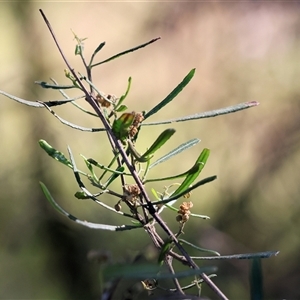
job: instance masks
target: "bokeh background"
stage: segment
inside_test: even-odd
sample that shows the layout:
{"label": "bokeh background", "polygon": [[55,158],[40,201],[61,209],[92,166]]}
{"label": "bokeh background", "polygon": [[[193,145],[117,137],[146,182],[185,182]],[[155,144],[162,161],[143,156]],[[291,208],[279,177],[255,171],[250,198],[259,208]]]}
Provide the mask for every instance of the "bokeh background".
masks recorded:
{"label": "bokeh background", "polygon": [[[125,91],[128,77],[132,77],[132,86],[127,102],[130,110],[149,110],[169,93],[193,67],[197,69],[195,77],[180,95],[151,121],[161,120],[219,108],[243,102],[257,100],[261,105],[251,109],[220,117],[172,125],[177,131],[176,136],[160,151],[161,155],[184,141],[196,137],[201,138],[201,143],[153,171],[153,176],[182,172],[191,166],[203,147],[211,148],[211,155],[202,176],[218,175],[218,180],[199,189],[192,194],[193,212],[211,216],[210,220],[191,219],[185,230],[185,238],[205,248],[213,249],[224,255],[229,254],[279,250],[279,256],[263,260],[264,288],[265,299],[299,299],[300,265],[299,139],[300,125],[300,5],[297,1],[276,3],[255,1],[230,3],[213,2],[207,3],[188,2],[160,3],[148,1],[139,3],[93,2],[84,3],[58,2],[13,2],[0,4],[0,89],[28,100],[57,100],[62,98],[57,92],[42,89],[34,84],[35,80],[49,81],[50,76],[63,84],[69,84],[64,75],[65,66],[37,9],[42,8],[49,19],[66,56],[77,71],[85,72],[79,58],[74,56],[75,43],[71,29],[80,37],[85,37],[85,55],[88,59],[100,42],[106,41],[106,45],[95,59],[99,61],[112,55],[160,36],[161,40],[145,48],[104,65],[94,71],[94,82],[102,91],[120,96]],[[0,263],[0,299],[100,299],[99,266],[86,259],[90,250],[107,252],[113,262],[126,262],[147,249],[150,241],[144,231],[114,233],[90,230],[73,223],[53,209],[42,194],[38,183],[43,180],[58,202],[67,210],[83,220],[111,224],[121,224],[125,221],[90,202],[76,200],[73,195],[78,189],[72,172],[46,155],[39,147],[38,140],[42,138],[65,153],[69,144],[79,166],[84,168],[80,154],[106,163],[111,155],[103,133],[86,133],[66,127],[45,110],[27,107],[0,95],[0,133],[1,139],[0,170]],[[230,299],[249,299],[249,261],[227,261],[215,263],[219,270],[215,282]],[[81,113],[73,107],[64,106],[54,109],[60,116],[82,126],[99,128],[99,121]],[[143,127],[144,140],[138,146],[145,147],[167,126]],[[178,229],[172,212],[164,211],[164,217],[173,230]],[[204,286],[203,295],[216,297]],[[161,191],[164,183],[153,187]],[[113,205],[115,200],[108,198],[107,203]],[[72,90],[70,96],[79,95]]]}

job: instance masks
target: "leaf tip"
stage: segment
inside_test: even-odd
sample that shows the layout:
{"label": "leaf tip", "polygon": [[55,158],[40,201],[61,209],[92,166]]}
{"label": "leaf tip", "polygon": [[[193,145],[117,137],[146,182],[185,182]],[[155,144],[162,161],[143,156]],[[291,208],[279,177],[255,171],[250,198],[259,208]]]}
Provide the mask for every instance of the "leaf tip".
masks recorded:
{"label": "leaf tip", "polygon": [[247,102],[248,107],[258,106],[260,103],[256,101],[249,101],[251,102]]}

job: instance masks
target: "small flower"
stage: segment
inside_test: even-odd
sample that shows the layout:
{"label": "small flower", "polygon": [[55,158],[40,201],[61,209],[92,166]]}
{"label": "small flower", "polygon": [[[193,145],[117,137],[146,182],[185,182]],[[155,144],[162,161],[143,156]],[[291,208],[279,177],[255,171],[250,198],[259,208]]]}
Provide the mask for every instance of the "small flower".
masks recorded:
{"label": "small flower", "polygon": [[184,223],[188,221],[189,217],[190,213],[191,215],[190,208],[194,207],[192,202],[183,202],[180,206],[178,212],[178,214],[176,218],[177,222]]}
{"label": "small flower", "polygon": [[124,195],[126,200],[132,203],[135,203],[138,199],[138,198],[141,193],[141,192],[137,184],[134,184],[130,185],[126,185],[124,188]]}
{"label": "small flower", "polygon": [[[109,94],[105,96],[105,99],[102,95],[98,94],[97,94],[96,98],[96,102],[97,100],[101,106],[106,108],[110,107],[112,101],[114,103],[116,100],[117,99],[116,96],[112,95]],[[110,101],[107,101],[108,100]]]}

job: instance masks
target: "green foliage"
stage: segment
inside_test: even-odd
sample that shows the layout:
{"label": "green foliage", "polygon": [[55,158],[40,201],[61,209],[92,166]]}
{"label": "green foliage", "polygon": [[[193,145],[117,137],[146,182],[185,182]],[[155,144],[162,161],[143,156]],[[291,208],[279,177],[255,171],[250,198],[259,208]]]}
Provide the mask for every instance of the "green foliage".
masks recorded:
{"label": "green foliage", "polygon": [[[183,201],[178,208],[173,207],[179,199],[188,197],[191,191],[216,179],[215,175],[200,179],[201,172],[207,163],[211,151],[206,148],[202,150],[190,168],[177,175],[171,174],[161,178],[151,178],[151,169],[162,164],[170,159],[174,159],[178,154],[186,151],[200,141],[196,138],[184,143],[154,161],[155,154],[175,133],[175,129],[169,128],[160,133],[156,139],[148,142],[150,146],[141,152],[136,149],[136,142],[144,135],[139,131],[142,126],[188,121],[231,113],[258,105],[258,102],[248,102],[211,111],[159,122],[145,123],[145,120],[158,113],[174,100],[195,75],[195,69],[191,70],[175,88],[161,101],[148,112],[133,112],[128,110],[125,100],[130,101],[128,97],[133,79],[129,77],[125,93],[118,98],[111,95],[106,95],[92,82],[92,70],[96,67],[152,44],[157,38],[133,48],[121,52],[97,63],[93,61],[104,46],[104,42],[100,43],[93,53],[87,65],[84,55],[84,38],[80,38],[75,34],[76,43],[74,54],[79,56],[85,68],[86,75],[77,74],[65,58],[58,44],[57,45],[69,69],[65,73],[66,78],[70,81],[70,85],[61,85],[52,79],[51,83],[36,81],[41,88],[57,90],[64,98],[63,100],[46,102],[33,102],[19,98],[1,91],[0,93],[17,102],[34,107],[45,108],[55,116],[60,122],[77,130],[106,133],[111,146],[111,159],[109,163],[98,162],[99,158],[87,158],[81,155],[87,170],[78,170],[72,150],[68,147],[69,158],[44,140],[38,141],[41,148],[51,157],[71,169],[81,191],[75,191],[75,197],[80,200],[92,200],[109,212],[118,214],[126,220],[130,220],[131,224],[113,225],[87,222],[79,219],[62,208],[54,199],[44,183],[40,182],[41,188],[50,204],[60,213],[78,224],[94,229],[114,231],[136,230],[143,228],[152,240],[158,251],[157,265],[147,266],[137,266],[133,268],[126,266],[108,266],[101,276],[107,281],[120,277],[136,278],[144,280],[151,278],[156,280],[168,278],[173,280],[174,289],[169,289],[156,285],[157,289],[166,289],[171,293],[175,289],[179,293],[184,294],[183,290],[194,287],[201,293],[201,283],[205,282],[215,293],[221,299],[228,299],[210,279],[216,271],[216,267],[201,268],[194,262],[198,259],[253,259],[251,282],[252,299],[260,299],[262,292],[260,258],[265,258],[277,254],[277,252],[265,252],[254,254],[223,256],[211,249],[205,249],[197,245],[179,238],[190,217],[208,219],[210,217],[190,212],[193,206],[191,201]],[[97,117],[102,121],[103,128],[84,128],[63,119],[54,112],[51,107],[69,104],[73,105],[85,114],[92,117]],[[161,213],[166,207],[178,223],[178,232],[173,233],[161,217]],[[198,256],[192,257],[187,253],[183,245],[191,247],[196,250],[206,253],[205,257]],[[84,97],[94,111],[84,110],[76,101]],[[165,189],[163,182],[160,191],[154,189],[150,183],[170,181],[170,185]],[[172,264],[172,260],[176,260],[186,267],[186,271],[175,271]],[[187,287],[182,287],[178,279],[188,277],[193,278],[192,284]],[[82,181],[81,176],[86,177],[91,185],[99,190],[93,194]],[[70,98],[65,92],[73,88],[80,92],[77,98]],[[106,204],[102,196],[108,194],[116,198],[114,203]],[[41,10],[43,17],[55,41],[55,36],[47,19]],[[156,231],[156,227],[160,227],[167,236],[165,240]],[[123,192],[114,189],[112,183],[118,183]],[[146,188],[151,189],[155,199],[150,198]],[[176,181],[185,178],[180,182]],[[170,190],[177,186],[175,190]]]}

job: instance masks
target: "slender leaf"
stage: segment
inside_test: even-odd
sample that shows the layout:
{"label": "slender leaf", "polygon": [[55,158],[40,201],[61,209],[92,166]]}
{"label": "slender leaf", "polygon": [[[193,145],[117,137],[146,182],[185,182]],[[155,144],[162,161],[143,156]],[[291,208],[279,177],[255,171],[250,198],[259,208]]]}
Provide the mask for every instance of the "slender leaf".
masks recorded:
{"label": "slender leaf", "polygon": [[41,182],[40,181],[40,185],[41,187],[43,192],[47,199],[54,208],[62,214],[69,218],[71,220],[79,224],[92,229],[98,229],[112,231],[123,231],[127,230],[136,229],[140,227],[129,225],[115,226],[103,224],[93,223],[85,221],[83,221],[74,216],[74,215],[70,214],[61,207],[58,204],[53,198],[50,193],[46,186]]}
{"label": "slender leaf", "polygon": [[72,166],[71,162],[67,159],[63,153],[55,149],[49,144],[44,140],[42,139],[38,141],[41,148],[47,152],[47,154],[56,160],[65,165],[71,168],[72,168]]}
{"label": "slender leaf", "polygon": [[128,83],[127,88],[125,94],[122,95],[119,99],[114,108],[114,110],[118,112],[122,112],[122,111],[126,110],[127,106],[121,104],[123,103],[123,102],[126,98],[130,90],[131,85],[131,81],[132,81],[131,77],[128,78]]}
{"label": "slender leaf", "polygon": [[118,174],[119,175],[123,174],[124,175],[131,175],[128,173],[122,172],[112,169],[101,164],[94,160],[95,159],[90,158],[88,159],[87,160],[87,161],[95,166],[96,166],[101,169],[103,169],[112,173]]}
{"label": "slender leaf", "polygon": [[160,181],[171,180],[177,179],[182,177],[194,174],[198,172],[200,167],[200,164],[195,164],[194,166],[185,172],[180,174],[175,175],[167,177],[158,178],[148,179],[144,181],[144,183]]}
{"label": "slender leaf", "polygon": [[[44,103],[45,104],[49,106],[53,106],[55,102],[56,103],[55,105],[65,104],[64,103],[65,100],[55,100],[47,102],[37,101],[31,101],[20,98],[17,97],[0,90],[0,94],[1,94],[15,101],[32,107],[39,108],[43,108],[45,107]],[[82,96],[78,97],[77,97],[67,100],[69,101],[73,101],[82,98]]]}
{"label": "slender leaf", "polygon": [[89,196],[91,200],[103,207],[113,212],[121,215],[126,217],[133,218],[131,214],[124,213],[120,211],[116,211],[115,209],[108,205],[100,201],[90,192],[85,188],[85,186],[80,177],[80,170],[78,170],[72,153],[70,147],[68,147],[68,151],[72,165],[74,175],[77,182],[82,191],[88,196]]}
{"label": "slender leaf", "polygon": [[190,246],[195,249],[202,252],[210,253],[215,255],[220,256],[220,254],[216,251],[208,249],[205,249],[197,246],[185,240],[181,239],[179,239],[180,242]]}
{"label": "slender leaf", "polygon": [[35,84],[37,84],[41,86],[43,88],[49,89],[47,88],[54,89],[61,89],[63,90],[68,89],[77,88],[76,86],[72,85],[58,85],[49,83],[42,81],[35,81]]}
{"label": "slender leaf", "polygon": [[279,251],[268,251],[264,252],[251,253],[243,254],[239,254],[229,255],[217,256],[209,257],[211,256],[203,257],[198,257],[196,256],[190,257],[194,260],[216,260],[235,259],[245,259],[264,258],[268,258],[272,256],[277,256],[279,253]]}
{"label": "slender leaf", "polygon": [[125,51],[119,53],[115,55],[114,55],[107,59],[98,63],[91,65],[91,69],[92,68],[94,67],[110,61],[124,55],[128,53],[133,52],[146,46],[160,39],[160,37],[153,39],[148,42],[145,43],[138,46]]}
{"label": "slender leaf", "polygon": [[174,156],[186,150],[200,142],[200,140],[196,138],[182,144],[176,148],[171,151],[167,154],[163,156],[149,166],[149,170],[150,169],[163,162],[164,162]]}
{"label": "slender leaf", "polygon": [[199,113],[187,116],[168,120],[153,122],[146,123],[142,123],[142,126],[150,126],[155,125],[168,124],[176,122],[180,122],[196,120],[204,118],[216,117],[217,116],[236,112],[242,110],[246,109],[259,105],[259,103],[255,101],[250,101],[252,102],[247,102],[223,108],[210,111],[201,113]]}
{"label": "slender leaf", "polygon": [[174,244],[172,241],[173,240],[167,239],[161,247],[161,249],[159,254],[158,261],[159,265],[162,265],[165,258],[168,253]]}
{"label": "slender leaf", "polygon": [[152,115],[156,113],[174,99],[183,89],[189,82],[193,77],[195,73],[195,69],[192,69],[186,76],[180,84],[163,100],[157,105],[148,112],[145,114],[144,118],[146,119],[150,117]]}
{"label": "slender leaf", "polygon": [[68,126],[74,129],[84,131],[90,132],[94,132],[105,131],[105,128],[89,128],[80,126],[72,123],[68,121],[67,121],[59,116],[49,107],[43,102],[38,102],[41,103],[43,107],[46,107],[49,112],[63,124]]}
{"label": "slender leaf", "polygon": [[123,112],[127,110],[129,108],[125,105],[122,105],[115,110],[115,111],[121,113],[119,112]]}
{"label": "slender leaf", "polygon": [[142,156],[144,157],[148,157],[152,155],[153,154],[165,144],[171,137],[175,133],[175,129],[170,128],[163,131],[150,147]]}
{"label": "slender leaf", "polygon": [[[177,199],[187,194],[200,186],[215,180],[218,177],[216,176],[212,176],[201,180],[188,188],[180,193],[177,194],[177,195],[169,197],[169,198],[154,202],[152,202],[153,205],[157,205],[169,203],[171,202],[172,204],[176,202]],[[147,206],[147,204],[143,205],[141,206]]]}
{"label": "slender leaf", "polygon": [[92,63],[96,54],[105,46],[105,42],[101,42],[103,43],[100,43],[98,47],[96,48],[91,57],[91,59],[89,65],[90,67]]}
{"label": "slender leaf", "polygon": [[204,167],[209,156],[210,152],[210,150],[205,148],[201,153],[195,163],[195,164],[199,164],[199,168],[197,172],[193,174],[189,174],[182,183],[176,190],[172,195],[173,196],[175,196],[179,194],[183,191],[190,187],[190,186],[195,180],[197,178]]}
{"label": "slender leaf", "polygon": [[97,183],[99,182],[99,179],[98,179],[96,174],[95,173],[93,168],[93,164],[91,164],[81,153],[81,157],[85,160],[84,161],[91,174],[93,180]]}
{"label": "slender leaf", "polygon": [[122,175],[125,169],[123,166],[118,167],[114,172],[113,172],[105,184],[104,185],[106,189],[114,180],[120,176],[121,173]]}
{"label": "slender leaf", "polygon": [[143,155],[140,155],[136,150],[134,146],[130,140],[128,142],[129,149],[131,153],[138,162],[147,162],[151,159],[152,155],[153,154],[163,145],[168,141],[175,132],[175,129],[167,129],[163,131],[150,147]]}

